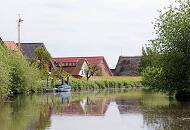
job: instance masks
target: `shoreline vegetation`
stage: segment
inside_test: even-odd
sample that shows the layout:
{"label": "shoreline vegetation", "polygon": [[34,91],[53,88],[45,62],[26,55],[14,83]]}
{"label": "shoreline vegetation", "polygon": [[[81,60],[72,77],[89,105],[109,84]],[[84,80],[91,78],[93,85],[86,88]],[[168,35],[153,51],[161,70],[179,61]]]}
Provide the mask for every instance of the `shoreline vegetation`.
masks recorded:
{"label": "shoreline vegetation", "polygon": [[[72,92],[89,91],[99,90],[108,89],[123,89],[136,88],[140,88],[142,87],[141,83],[142,79],[142,77],[138,76],[134,77],[126,76],[93,76],[90,80],[86,80],[86,78],[78,79],[71,77],[69,83],[72,87]],[[61,84],[61,80],[55,80],[51,79],[53,80],[49,80],[48,85],[49,87],[47,88],[55,88]]]}
{"label": "shoreline vegetation", "polygon": [[0,100],[2,99],[6,99],[7,97],[11,95],[18,94],[27,93],[31,91],[36,91],[42,88],[43,84],[40,82],[41,78],[40,72],[39,71],[35,64],[31,64],[18,52],[13,51],[8,49],[2,44],[0,44],[0,86]]}
{"label": "shoreline vegetation", "polygon": [[[46,60],[47,61],[43,60],[44,55],[40,61],[44,61],[39,63],[31,62],[27,61],[20,53],[7,49],[3,44],[0,44],[0,80],[1,78],[0,83],[1,84],[0,91],[0,97],[1,99],[5,99],[10,96],[12,95],[13,96],[18,94],[22,94],[39,92],[43,92],[43,90],[49,86],[52,88],[60,85],[61,83],[60,76],[54,77],[54,75],[48,75],[47,64],[47,62],[51,56],[48,54]],[[124,77],[116,76],[93,76],[87,81],[85,77],[81,79],[78,79],[71,77],[69,82],[72,87],[72,91],[77,91],[96,90],[100,90],[110,88],[127,88],[140,87],[141,85],[140,86],[141,77],[132,77],[122,76]],[[43,53],[43,50],[38,49],[39,55],[42,54],[47,55]]]}
{"label": "shoreline vegetation", "polygon": [[138,88],[142,87],[141,84],[141,80],[142,78],[140,76],[138,77],[120,76],[109,76],[111,77],[105,76],[94,76],[88,81],[84,79],[71,79],[71,81],[70,83],[72,87],[73,91],[77,91],[90,90],[94,90],[101,89],[99,90],[105,89],[109,89],[116,88],[120,89],[120,88],[124,89],[131,88]]}
{"label": "shoreline vegetation", "polygon": [[176,100],[190,100],[190,42],[190,18],[189,20],[190,14],[190,0],[183,0],[181,1],[177,1],[172,5],[160,12],[160,16],[156,19],[154,28],[156,33],[156,38],[150,41],[142,51],[143,56],[141,60],[140,66],[140,70],[143,78],[142,82],[143,86],[147,87],[147,89],[152,90],[156,92],[161,92],[166,94],[171,97],[175,96]]}
{"label": "shoreline vegetation", "polygon": [[[0,80],[0,85],[1,83],[0,92],[0,99],[2,100],[6,100],[9,96],[13,96],[19,94],[23,94],[39,92],[43,92],[43,90],[49,86],[53,88],[54,87],[59,86],[61,83],[59,76],[55,78],[53,75],[48,75],[46,63],[46,61],[40,60],[44,62],[37,63],[33,62],[29,62],[18,52],[13,51],[8,49],[2,44],[0,44]],[[116,76],[112,76],[108,77],[104,76],[93,76],[87,81],[85,77],[81,79],[77,79],[72,77],[70,79],[70,83],[72,87],[72,91],[76,91],[97,90],[101,90],[109,88],[122,88],[127,89],[125,88],[141,87],[141,77],[132,77],[122,76],[124,77]],[[39,50],[40,55],[43,51],[44,50]],[[46,58],[48,61],[49,56]],[[48,77],[48,81],[47,80]]]}

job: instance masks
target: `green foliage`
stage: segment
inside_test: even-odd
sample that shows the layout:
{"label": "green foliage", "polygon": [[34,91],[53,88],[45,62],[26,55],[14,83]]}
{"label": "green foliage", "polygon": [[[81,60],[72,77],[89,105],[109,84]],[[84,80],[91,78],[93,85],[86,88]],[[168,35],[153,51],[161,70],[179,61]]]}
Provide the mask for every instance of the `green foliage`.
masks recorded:
{"label": "green foliage", "polygon": [[44,79],[48,79],[49,75],[49,65],[51,58],[51,56],[49,52],[43,47],[39,47],[35,49],[36,59],[35,63],[39,69],[40,70],[41,78],[41,79],[46,80]]}
{"label": "green foliage", "polygon": [[11,50],[9,50],[0,44],[0,85],[1,83],[0,90],[0,95],[2,98],[8,95],[9,94],[14,93],[12,94],[18,93],[22,93],[27,92],[31,90],[35,91],[38,87],[40,87],[38,83],[39,79],[39,74],[38,69],[37,69],[33,66],[29,65],[29,64],[22,55],[15,52]]}
{"label": "green foliage", "polygon": [[49,62],[51,58],[51,56],[49,52],[43,47],[39,47],[35,49],[36,59],[37,57],[36,61],[37,60],[40,70],[45,69],[49,68],[48,67]]}
{"label": "green foliage", "polygon": [[10,72],[9,67],[8,69],[4,63],[0,61],[0,98],[2,98],[6,96],[8,93],[9,95],[9,87],[10,81],[9,70]]}
{"label": "green foliage", "polygon": [[[159,56],[161,55],[159,55],[153,45],[152,47],[150,47],[142,48],[142,56],[139,66],[139,72],[142,73],[144,69],[144,68],[148,67],[152,67],[156,65],[159,66]],[[150,41],[153,42],[157,42],[155,41]]]}
{"label": "green foliage", "polygon": [[51,75],[53,78],[60,79],[66,75],[70,75],[66,72],[65,72],[62,66],[57,66],[55,70],[53,70]]}
{"label": "green foliage", "polygon": [[38,82],[40,78],[39,76],[40,76],[37,69],[32,66],[29,66],[28,62],[21,56],[20,55],[16,55],[14,56],[13,56],[10,63],[11,67],[11,74],[10,72],[11,78],[11,83],[10,88],[13,93],[22,93],[31,90],[36,90],[34,89],[38,86]]}
{"label": "green foliage", "polygon": [[140,86],[140,82],[134,81],[135,82],[130,82],[126,80],[110,80],[104,79],[103,76],[101,80],[85,80],[72,78],[71,80],[71,84],[72,88],[74,91],[89,90],[97,90],[108,89],[112,89],[116,88],[117,89],[121,88],[123,89],[135,87],[139,87]]}
{"label": "green foliage", "polygon": [[190,92],[189,80],[190,74],[190,1],[187,0],[177,2],[176,6],[171,6],[161,13],[155,24],[155,28],[157,36],[157,39],[150,41],[150,43],[146,49],[143,53],[143,61],[141,61],[141,72],[143,72],[143,83],[150,88],[159,91],[165,92],[171,95],[175,94],[179,91],[186,91]]}
{"label": "green foliage", "polygon": [[98,66],[96,65],[95,65],[88,63],[88,67],[85,71],[85,74],[88,81],[92,76],[94,76],[95,74],[100,75],[101,75],[101,72]]}

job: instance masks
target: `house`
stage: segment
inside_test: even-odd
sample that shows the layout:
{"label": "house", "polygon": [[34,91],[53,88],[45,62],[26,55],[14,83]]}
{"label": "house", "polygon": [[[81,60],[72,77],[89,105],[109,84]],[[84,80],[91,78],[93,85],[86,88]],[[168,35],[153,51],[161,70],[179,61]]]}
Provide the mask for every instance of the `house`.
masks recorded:
{"label": "house", "polygon": [[108,65],[104,57],[102,56],[95,56],[93,57],[67,57],[55,58],[51,59],[55,62],[64,66],[68,66],[63,68],[65,69],[65,71],[69,72],[71,74],[72,74],[71,72],[73,72],[74,68],[76,68],[78,64],[82,64],[77,62],[80,62],[78,61],[82,62],[82,59],[88,63],[96,66],[100,69],[100,73],[102,73],[98,75],[108,76],[112,76],[112,73],[108,66]]}
{"label": "house", "polygon": [[114,72],[114,75],[119,76],[136,76],[140,75],[138,71],[139,64],[142,56],[120,56],[116,66],[115,70],[111,70]]}
{"label": "house", "polygon": [[[26,59],[31,62],[36,60],[36,56],[35,52],[36,48],[41,47],[42,47],[46,50],[47,50],[44,43],[38,42],[40,43],[20,43],[21,52]],[[53,69],[56,69],[56,67],[52,61],[50,61],[48,66],[49,70],[49,72],[52,72]],[[17,44],[18,46],[18,43]]]}
{"label": "house", "polygon": [[16,52],[20,52],[19,51],[18,47],[14,41],[3,41],[3,43],[7,48]]}
{"label": "house", "polygon": [[63,67],[64,71],[65,71],[70,74],[74,77],[77,78],[81,78],[85,76],[85,72],[88,68],[88,64],[86,60],[84,59],[77,59],[79,60],[75,63],[60,63],[61,67]]}
{"label": "house", "polygon": [[21,51],[23,55],[27,60],[32,61],[36,60],[35,49],[39,47],[43,47],[46,51],[47,50],[44,44],[45,43],[20,43],[20,45]]}

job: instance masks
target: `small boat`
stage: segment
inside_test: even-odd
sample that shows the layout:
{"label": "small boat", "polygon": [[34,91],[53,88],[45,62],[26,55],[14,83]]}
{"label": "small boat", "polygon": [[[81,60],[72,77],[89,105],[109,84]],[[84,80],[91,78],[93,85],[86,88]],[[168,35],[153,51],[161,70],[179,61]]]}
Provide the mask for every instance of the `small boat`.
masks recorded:
{"label": "small boat", "polygon": [[58,87],[57,90],[59,92],[67,92],[71,91],[71,86],[65,83],[64,83]]}

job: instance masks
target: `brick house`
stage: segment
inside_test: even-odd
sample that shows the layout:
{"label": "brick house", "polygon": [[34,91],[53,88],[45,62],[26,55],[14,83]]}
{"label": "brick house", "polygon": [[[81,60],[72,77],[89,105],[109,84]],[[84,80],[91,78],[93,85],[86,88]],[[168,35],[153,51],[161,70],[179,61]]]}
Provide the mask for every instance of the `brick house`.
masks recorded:
{"label": "brick house", "polygon": [[93,57],[67,57],[55,58],[51,59],[55,62],[64,66],[68,66],[69,67],[64,67],[65,71],[66,71],[73,75],[72,73],[73,73],[74,68],[76,68],[79,61],[81,61],[83,58],[83,61],[88,61],[86,62],[96,66],[100,69],[101,74],[99,75],[106,76],[112,76],[112,73],[108,66],[108,65],[104,57],[102,56],[95,56]]}
{"label": "brick house", "polygon": [[[77,62],[73,62],[65,63],[66,62],[62,63],[59,63],[59,64],[63,69],[63,70],[71,75],[76,78],[81,78],[85,76],[85,72],[88,68],[88,64],[86,60],[84,59],[78,59],[78,60]],[[54,59],[53,61],[55,61]]]}

